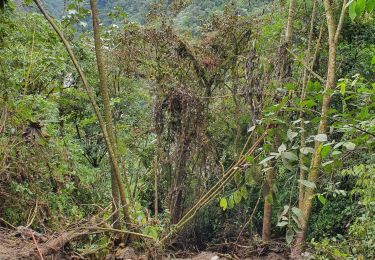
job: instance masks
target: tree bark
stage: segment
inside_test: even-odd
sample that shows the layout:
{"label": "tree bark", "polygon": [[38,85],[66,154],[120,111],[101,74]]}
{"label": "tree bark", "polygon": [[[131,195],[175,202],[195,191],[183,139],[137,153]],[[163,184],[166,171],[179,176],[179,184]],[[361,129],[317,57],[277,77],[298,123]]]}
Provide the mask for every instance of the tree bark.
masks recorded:
{"label": "tree bark", "polygon": [[[274,180],[276,177],[276,165],[268,172],[267,171],[265,184],[264,187],[268,189],[264,194],[263,224],[262,229],[262,240],[266,242],[270,240],[271,234],[272,207],[272,204],[269,200],[272,195],[272,187]],[[287,24],[285,30],[285,37],[284,41],[279,50],[281,55],[280,56],[286,53],[286,49],[290,47],[292,42],[293,25],[295,14],[296,4],[296,0],[290,0],[289,10],[288,15]],[[290,77],[290,71],[291,59],[289,55],[285,57],[280,57],[279,71],[279,83],[282,84],[286,78]],[[274,148],[279,147],[280,141],[277,135],[273,143]]]}
{"label": "tree bark", "polygon": [[[334,18],[332,5],[330,0],[324,0],[324,5],[328,30],[328,38],[329,52],[327,72],[327,77],[322,105],[321,116],[317,134],[325,134],[327,129],[327,117],[330,104],[330,100],[331,96],[330,91],[336,86],[336,57],[337,45],[345,13],[347,0],[344,0],[343,3],[340,18],[337,26]],[[299,259],[301,256],[308,227],[308,223],[311,213],[312,205],[312,201],[315,189],[310,187],[306,187],[304,193],[302,202],[300,208],[303,214],[299,217],[299,221],[301,224],[301,232],[297,234],[292,250],[292,259]],[[319,171],[321,163],[320,145],[323,143],[319,141],[315,141],[314,146],[315,151],[313,155],[309,173],[308,176],[308,181],[315,183],[317,182],[319,175]]]}
{"label": "tree bark", "polygon": [[[314,25],[316,14],[316,0],[314,0],[312,12],[310,22],[310,28],[309,32],[308,43],[306,51],[305,63],[308,66],[313,67],[309,64],[314,64],[314,60],[312,63],[310,62],[311,56],[311,49]],[[303,73],[302,87],[301,94],[301,102],[305,100],[306,96],[306,89],[310,73],[305,66]],[[300,146],[305,148],[306,144],[305,123],[304,117],[304,113],[302,110],[300,113],[300,121],[301,119],[300,125],[301,131]],[[300,152],[299,163],[299,180],[305,180],[304,158],[304,154]],[[301,182],[299,185],[299,207],[301,207],[301,203],[303,202],[303,198],[305,189],[305,187]],[[318,40],[320,42],[320,36]],[[321,30],[319,35],[321,35]]]}
{"label": "tree bark", "polygon": [[275,165],[272,165],[270,170],[267,171],[266,175],[266,179],[263,188],[263,197],[264,201],[263,216],[262,237],[263,242],[268,242],[271,238],[271,231],[272,209],[272,203],[273,193],[272,191],[273,181],[275,178]]}
{"label": "tree bark", "polygon": [[[98,70],[100,84],[100,90],[103,101],[105,126],[107,130],[109,138],[110,143],[113,149],[114,156],[117,163],[117,151],[115,139],[113,121],[110,104],[109,92],[106,78],[105,69],[102,52],[102,47],[100,35],[99,17],[98,13],[96,0],[90,0],[92,15],[93,26],[94,34],[94,41],[96,58]],[[118,199],[119,193],[118,184],[121,182],[120,173],[117,166],[117,173],[113,166],[112,168],[111,181],[112,189],[113,205],[113,219],[115,223],[119,221],[118,216],[118,206],[119,202]],[[127,213],[125,215],[125,221],[129,223],[130,221],[128,210],[128,207],[125,196],[125,190],[120,191],[121,195],[122,206]],[[117,181],[116,175],[118,175],[118,179]]]}
{"label": "tree bark", "polygon": [[70,58],[83,82],[83,85],[87,93],[97,118],[106,144],[110,159],[111,165],[113,168],[120,193],[120,197],[123,208],[124,216],[127,222],[130,222],[130,218],[125,195],[124,188],[121,181],[117,160],[114,150],[111,144],[104,120],[100,112],[100,109],[96,101],[94,91],[88,82],[86,77],[75,56],[69,43],[62,32],[57,26],[52,17],[48,14],[39,0],[33,0],[36,5],[58,35],[65,47],[67,51]]}

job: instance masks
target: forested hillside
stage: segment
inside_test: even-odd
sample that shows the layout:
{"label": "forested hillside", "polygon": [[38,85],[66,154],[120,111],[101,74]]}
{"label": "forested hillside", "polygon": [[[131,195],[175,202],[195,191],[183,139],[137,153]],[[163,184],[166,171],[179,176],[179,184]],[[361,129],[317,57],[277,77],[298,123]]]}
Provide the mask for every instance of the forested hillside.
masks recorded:
{"label": "forested hillside", "polygon": [[196,259],[375,259],[375,1],[371,0],[205,1],[24,0],[0,0],[0,259]]}
{"label": "forested hillside", "polygon": [[[98,9],[102,15],[101,17],[104,22],[109,24],[114,22],[112,18],[107,16],[106,14],[115,12],[113,10],[125,12],[131,21],[136,21],[145,24],[151,9],[157,5],[172,6],[170,15],[174,18],[176,25],[183,28],[188,28],[192,31],[196,32],[201,24],[205,22],[215,13],[222,13],[226,5],[229,4],[235,6],[237,13],[243,15],[250,12],[254,12],[260,9],[270,2],[269,0],[237,0],[233,1],[217,0],[209,0],[199,1],[195,0],[179,1],[162,1],[146,0],[118,0],[114,1],[106,0],[98,1]],[[85,5],[84,1],[76,1],[75,4],[62,0],[45,0],[46,7],[56,16],[61,18],[69,14],[69,10],[75,10],[76,5],[84,6]]]}

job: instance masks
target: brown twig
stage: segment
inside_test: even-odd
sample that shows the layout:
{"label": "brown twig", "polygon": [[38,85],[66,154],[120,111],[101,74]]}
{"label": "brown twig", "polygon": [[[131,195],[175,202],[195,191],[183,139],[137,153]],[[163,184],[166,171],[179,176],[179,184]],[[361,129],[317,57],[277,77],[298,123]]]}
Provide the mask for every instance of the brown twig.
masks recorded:
{"label": "brown twig", "polygon": [[40,259],[40,260],[44,260],[43,254],[42,254],[37,242],[34,235],[32,231],[31,230],[30,234],[36,247],[38,255]]}

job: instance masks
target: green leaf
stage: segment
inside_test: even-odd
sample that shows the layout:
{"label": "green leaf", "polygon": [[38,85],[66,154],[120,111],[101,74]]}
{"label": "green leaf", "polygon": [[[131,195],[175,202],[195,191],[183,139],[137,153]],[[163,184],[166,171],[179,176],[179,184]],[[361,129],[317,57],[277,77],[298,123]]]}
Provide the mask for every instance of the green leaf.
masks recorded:
{"label": "green leaf", "polygon": [[286,233],[286,241],[288,245],[292,243],[294,234],[294,231],[292,229],[288,229]]}
{"label": "green leaf", "polygon": [[299,230],[301,228],[301,224],[298,218],[294,215],[292,215],[292,218],[296,224],[297,224],[298,228],[293,227],[293,228],[296,232],[300,232],[296,230]]}
{"label": "green leaf", "polygon": [[291,141],[296,137],[298,136],[298,133],[296,132],[294,132],[290,129],[288,129],[287,134],[288,139]]}
{"label": "green leaf", "polygon": [[298,180],[298,182],[299,182],[303,185],[310,188],[315,189],[316,187],[315,183],[307,180]]}
{"label": "green leaf", "polygon": [[314,101],[312,100],[306,100],[302,102],[301,102],[300,106],[303,107],[311,108],[312,107],[318,104]]}
{"label": "green leaf", "polygon": [[274,156],[271,156],[267,157],[260,162],[259,164],[263,164],[276,157]]}
{"label": "green leaf", "polygon": [[309,154],[307,153],[312,153],[313,154],[314,153],[314,149],[310,147],[302,147],[301,149],[300,147],[300,152],[304,154],[305,155]]}
{"label": "green leaf", "polygon": [[341,82],[339,85],[340,87],[340,91],[341,95],[345,96],[344,95],[346,90],[346,86],[345,82]]}
{"label": "green leaf", "polygon": [[278,152],[281,153],[286,151],[286,145],[285,144],[281,144],[278,149]]}
{"label": "green leaf", "polygon": [[242,175],[238,172],[234,175],[234,179],[237,186],[239,186],[241,184],[242,180]]}
{"label": "green leaf", "polygon": [[302,210],[296,207],[292,207],[292,211],[298,218],[302,218],[303,216],[303,214]]}
{"label": "green leaf", "polygon": [[229,209],[233,209],[235,205],[234,198],[234,196],[232,195],[229,197],[228,204]]}
{"label": "green leaf", "polygon": [[249,133],[253,131],[256,127],[254,124],[253,126],[248,129],[247,132]]}
{"label": "green leaf", "polygon": [[280,155],[284,158],[288,160],[295,161],[299,160],[298,159],[298,157],[295,153],[291,152],[287,151],[289,152],[284,152]]}
{"label": "green leaf", "polygon": [[353,1],[350,5],[349,8],[349,15],[352,21],[354,21],[357,16],[356,9],[356,2]]}
{"label": "green leaf", "polygon": [[254,162],[254,157],[250,155],[249,154],[246,158],[246,161],[251,164]]}
{"label": "green leaf", "polygon": [[294,170],[293,166],[290,164],[289,160],[285,159],[286,158],[282,158],[282,162],[284,167],[290,171],[293,172]]}
{"label": "green leaf", "polygon": [[325,205],[327,201],[325,197],[321,194],[319,194],[317,195],[320,202],[324,205]]}
{"label": "green leaf", "polygon": [[316,141],[322,142],[326,142],[328,139],[326,134],[319,134],[315,136],[314,139]]}
{"label": "green leaf", "polygon": [[153,226],[148,226],[144,229],[143,233],[152,237],[155,239],[157,239],[158,235],[158,232],[157,227]]}
{"label": "green leaf", "polygon": [[325,146],[322,146],[324,147],[320,150],[322,151],[320,152],[323,159],[326,158],[331,150],[331,146],[327,146],[329,145]]}
{"label": "green leaf", "polygon": [[369,106],[365,106],[364,108],[363,106],[360,112],[358,118],[359,116],[359,119],[363,121],[364,120],[369,116],[368,107]]}
{"label": "green leaf", "polygon": [[234,196],[234,200],[235,204],[237,204],[241,202],[242,197],[240,191],[236,190],[238,191],[235,191]]}
{"label": "green leaf", "polygon": [[375,6],[375,0],[368,0],[367,3],[367,11],[370,13],[374,10]]}
{"label": "green leaf", "polygon": [[289,205],[284,205],[284,208],[281,214],[280,215],[280,216],[284,216],[289,210],[290,206],[289,208]]}
{"label": "green leaf", "polygon": [[282,222],[278,222],[277,225],[279,227],[283,227],[289,224],[288,223],[287,221],[280,221]]}
{"label": "green leaf", "polygon": [[224,210],[226,210],[228,205],[227,201],[228,200],[224,197],[220,199],[220,207]]}
{"label": "green leaf", "polygon": [[242,186],[240,189],[241,196],[246,200],[248,196],[248,194],[247,190],[245,186]]}
{"label": "green leaf", "polygon": [[357,0],[356,3],[356,8],[355,6],[357,16],[361,16],[365,10],[366,8],[366,0]]}
{"label": "green leaf", "polygon": [[350,142],[344,142],[343,145],[347,150],[354,150],[356,146],[354,143]]}

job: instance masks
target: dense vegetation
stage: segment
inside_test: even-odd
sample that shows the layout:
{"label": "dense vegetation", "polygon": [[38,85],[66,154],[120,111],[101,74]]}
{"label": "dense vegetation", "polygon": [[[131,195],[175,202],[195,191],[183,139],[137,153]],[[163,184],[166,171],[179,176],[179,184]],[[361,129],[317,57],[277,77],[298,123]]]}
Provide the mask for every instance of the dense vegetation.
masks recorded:
{"label": "dense vegetation", "polygon": [[[194,1],[98,1],[99,17],[106,22],[95,28],[96,1],[47,1],[46,9],[59,19],[49,21],[40,12],[36,1],[25,1],[28,7],[20,10],[13,1],[0,1],[0,18],[0,226],[11,230],[23,226],[47,234],[89,223],[97,228],[93,233],[80,233],[81,238],[70,244],[70,249],[90,259],[103,259],[124,242],[160,260],[164,250],[203,250],[210,246],[224,243],[228,248],[213,249],[231,254],[242,244],[261,255],[281,245],[291,258],[342,259],[371,259],[375,257],[375,30],[374,0],[331,1]],[[134,232],[131,236],[119,236],[129,231]]]}

